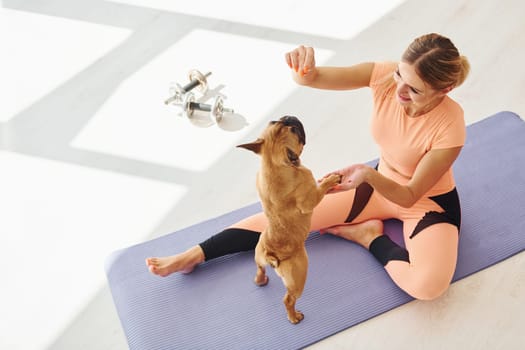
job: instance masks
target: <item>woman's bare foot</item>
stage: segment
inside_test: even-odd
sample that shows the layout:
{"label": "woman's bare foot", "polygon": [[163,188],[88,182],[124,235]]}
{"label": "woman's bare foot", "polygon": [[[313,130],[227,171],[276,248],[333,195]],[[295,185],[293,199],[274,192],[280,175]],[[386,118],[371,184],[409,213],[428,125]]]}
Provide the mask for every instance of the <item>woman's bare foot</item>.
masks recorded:
{"label": "woman's bare foot", "polygon": [[205,257],[201,247],[197,245],[180,254],[164,257],[152,257],[146,259],[146,263],[151,273],[164,277],[165,277],[175,272],[179,272],[187,274],[192,272],[196,265],[204,261]]}
{"label": "woman's bare foot", "polygon": [[329,233],[357,243],[364,247],[364,248],[369,249],[370,244],[374,239],[383,234],[383,223],[381,220],[377,220],[373,219],[373,220],[366,221],[358,224],[350,224],[334,226],[320,230],[320,234]]}

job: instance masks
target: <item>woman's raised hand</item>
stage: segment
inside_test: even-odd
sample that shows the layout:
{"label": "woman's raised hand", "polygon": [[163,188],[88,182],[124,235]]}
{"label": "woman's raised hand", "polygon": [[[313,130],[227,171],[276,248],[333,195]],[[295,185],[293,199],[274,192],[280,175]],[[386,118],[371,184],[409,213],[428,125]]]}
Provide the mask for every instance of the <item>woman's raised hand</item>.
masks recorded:
{"label": "woman's raised hand", "polygon": [[315,53],[313,47],[308,47],[301,45],[295,49],[285,54],[285,59],[289,67],[295,71],[299,76],[303,77],[309,73],[314,71],[315,65]]}

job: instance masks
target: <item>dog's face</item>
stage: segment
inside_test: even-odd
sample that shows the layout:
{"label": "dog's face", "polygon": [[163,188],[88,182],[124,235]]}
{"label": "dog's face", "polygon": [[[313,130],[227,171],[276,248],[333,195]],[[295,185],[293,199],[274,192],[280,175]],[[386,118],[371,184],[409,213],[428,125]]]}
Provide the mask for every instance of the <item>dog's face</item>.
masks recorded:
{"label": "dog's face", "polygon": [[269,154],[277,161],[283,161],[288,162],[295,166],[299,166],[300,162],[299,158],[305,144],[305,132],[302,124],[298,118],[293,116],[285,116],[276,121],[271,121],[258,139],[253,142],[236,146],[250,150],[262,156]]}

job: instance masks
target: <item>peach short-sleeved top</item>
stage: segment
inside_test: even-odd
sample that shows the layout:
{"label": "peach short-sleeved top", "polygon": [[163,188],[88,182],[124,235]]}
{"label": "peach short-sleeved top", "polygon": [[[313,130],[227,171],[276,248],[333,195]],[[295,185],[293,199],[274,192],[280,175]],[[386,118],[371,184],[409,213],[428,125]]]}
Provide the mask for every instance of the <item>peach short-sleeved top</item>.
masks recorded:
{"label": "peach short-sleeved top", "polygon": [[[394,62],[375,63],[370,82],[374,102],[374,106],[371,124],[372,135],[381,150],[378,172],[401,184],[406,184],[413,175],[420,160],[429,150],[455,147],[464,145],[466,134],[466,130],[463,111],[460,105],[446,95],[441,103],[428,113],[417,117],[409,117],[396,98],[396,86],[393,80],[393,76],[398,64]],[[451,191],[455,186],[452,167],[450,168],[427,193],[426,198]]]}

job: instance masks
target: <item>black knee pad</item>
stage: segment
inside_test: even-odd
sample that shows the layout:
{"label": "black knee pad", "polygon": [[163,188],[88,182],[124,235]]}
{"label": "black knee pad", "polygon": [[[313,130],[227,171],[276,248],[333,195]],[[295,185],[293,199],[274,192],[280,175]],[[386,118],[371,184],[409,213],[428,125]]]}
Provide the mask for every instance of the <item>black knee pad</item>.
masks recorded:
{"label": "black knee pad", "polygon": [[199,244],[204,253],[206,261],[229,254],[245,251],[254,250],[258,242],[260,236],[260,232],[243,229],[232,228],[228,228]]}
{"label": "black knee pad", "polygon": [[370,245],[369,250],[380,263],[384,266],[391,260],[396,260],[409,262],[409,255],[407,250],[401,247],[391,240],[389,236],[385,235],[381,235],[372,241]]}

